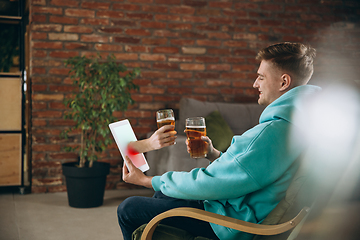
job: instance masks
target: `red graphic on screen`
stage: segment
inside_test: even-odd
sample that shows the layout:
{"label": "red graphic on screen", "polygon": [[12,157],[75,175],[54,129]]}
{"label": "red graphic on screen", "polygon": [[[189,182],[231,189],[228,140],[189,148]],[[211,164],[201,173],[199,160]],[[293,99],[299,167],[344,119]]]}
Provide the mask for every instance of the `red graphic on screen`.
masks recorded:
{"label": "red graphic on screen", "polygon": [[128,145],[127,147],[127,151],[130,156],[134,156],[138,154],[139,154],[139,152],[135,150],[135,149]]}

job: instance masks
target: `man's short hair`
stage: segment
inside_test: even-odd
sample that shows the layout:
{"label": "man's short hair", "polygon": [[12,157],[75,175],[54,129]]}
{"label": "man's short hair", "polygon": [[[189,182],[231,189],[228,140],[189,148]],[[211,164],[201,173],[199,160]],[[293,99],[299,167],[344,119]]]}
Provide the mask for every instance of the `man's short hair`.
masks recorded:
{"label": "man's short hair", "polygon": [[263,49],[257,54],[256,59],[261,61],[263,60],[270,61],[277,67],[281,70],[285,71],[291,76],[294,81],[295,85],[303,85],[307,83],[310,79],[314,71],[313,66],[314,59],[316,55],[316,50],[308,45],[297,43],[284,42],[271,45]]}

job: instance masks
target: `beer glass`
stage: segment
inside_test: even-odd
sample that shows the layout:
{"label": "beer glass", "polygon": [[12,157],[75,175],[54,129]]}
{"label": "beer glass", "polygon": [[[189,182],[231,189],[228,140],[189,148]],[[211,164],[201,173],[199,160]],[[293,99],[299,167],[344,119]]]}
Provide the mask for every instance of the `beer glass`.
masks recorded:
{"label": "beer glass", "polygon": [[190,157],[193,158],[202,158],[206,157],[207,153],[207,144],[205,141],[201,140],[201,136],[206,136],[206,130],[205,119],[202,117],[194,117],[192,118],[187,118],[186,121],[186,129],[185,131],[187,136],[188,144],[190,151]]}
{"label": "beer glass", "polygon": [[160,128],[165,125],[174,125],[175,127],[175,120],[174,113],[172,109],[165,109],[163,110],[158,110],[156,113],[157,127]]}

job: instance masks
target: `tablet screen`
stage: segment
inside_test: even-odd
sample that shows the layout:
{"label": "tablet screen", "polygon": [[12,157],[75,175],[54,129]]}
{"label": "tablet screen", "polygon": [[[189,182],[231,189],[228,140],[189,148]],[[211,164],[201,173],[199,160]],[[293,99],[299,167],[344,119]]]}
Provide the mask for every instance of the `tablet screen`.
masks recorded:
{"label": "tablet screen", "polygon": [[127,120],[128,119],[113,123],[112,122],[109,126],[116,143],[118,147],[123,158],[125,158],[125,156],[128,156],[136,167],[143,171],[143,172],[148,170],[149,168],[144,155],[143,153],[136,154],[135,155],[133,151],[128,151],[130,150],[128,146],[128,144],[132,141],[137,141],[137,139],[131,126],[129,121]]}

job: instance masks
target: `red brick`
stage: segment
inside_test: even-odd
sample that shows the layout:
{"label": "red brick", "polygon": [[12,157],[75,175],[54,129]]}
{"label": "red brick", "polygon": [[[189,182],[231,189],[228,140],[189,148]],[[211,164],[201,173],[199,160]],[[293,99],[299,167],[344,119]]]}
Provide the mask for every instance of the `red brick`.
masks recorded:
{"label": "red brick", "polygon": [[169,23],[168,26],[169,29],[180,30],[191,30],[192,28],[192,24],[176,23]]}
{"label": "red brick", "polygon": [[180,16],[174,15],[168,15],[162,14],[160,15],[155,15],[155,20],[160,21],[179,21],[181,20]]}
{"label": "red brick", "polygon": [[97,42],[95,43],[102,42],[109,42],[109,37],[95,34],[90,34],[92,35],[81,35],[80,40],[84,42]]}
{"label": "red brick", "polygon": [[163,13],[167,13],[168,12],[168,8],[167,6],[151,5],[142,5],[142,10],[145,12]]}
{"label": "red brick", "polygon": [[31,69],[31,73],[34,74],[45,74],[46,73],[46,69],[41,67],[32,67]]}
{"label": "red brick", "polygon": [[203,86],[205,85],[205,81],[203,80],[183,80],[182,82],[181,80],[181,85],[184,86]]}
{"label": "red brick", "polygon": [[175,47],[154,47],[153,49],[153,53],[165,53],[172,54],[179,53],[179,48]]}
{"label": "red brick", "polygon": [[278,11],[282,11],[283,9],[283,5],[281,4],[263,4],[262,6],[261,4],[261,9],[267,11],[272,11],[270,12]]}
{"label": "red brick", "polygon": [[186,46],[186,45],[190,46],[188,45],[194,45],[195,41],[196,40],[188,39],[171,39],[171,44],[174,45]]}
{"label": "red brick", "polygon": [[206,70],[215,71],[229,71],[231,69],[231,65],[227,64],[209,64],[208,66],[207,64]]}
{"label": "red brick", "polygon": [[71,7],[75,7],[79,6],[79,2],[75,0],[51,0],[50,3],[50,5],[61,6]]}
{"label": "red brick", "polygon": [[31,20],[34,24],[35,22],[39,23],[43,23],[46,22],[47,18],[47,16],[45,15],[33,15],[32,17],[31,15]]}
{"label": "red brick", "polygon": [[256,66],[252,65],[233,65],[233,70],[236,71],[256,71]]}
{"label": "red brick", "polygon": [[213,89],[215,88],[211,88],[205,87],[207,88],[194,88],[194,93],[201,94],[206,94],[204,95],[213,94],[218,94],[218,90],[217,88]]}
{"label": "red brick", "polygon": [[64,32],[81,33],[91,33],[93,32],[93,28],[89,27],[81,26],[77,26],[72,25],[68,26],[64,26]]}
{"label": "red brick", "polygon": [[49,69],[48,73],[50,74],[59,75],[63,75],[67,76],[69,73],[68,74],[69,70],[70,69],[65,68],[53,68]]}
{"label": "red brick", "polygon": [[230,8],[234,5],[233,4],[232,2],[209,2],[209,7],[216,8],[224,9],[225,8]]}
{"label": "red brick", "polygon": [[183,0],[155,0],[154,2],[157,4],[172,5],[180,5],[182,1]]}
{"label": "red brick", "polygon": [[79,53],[74,51],[53,51],[49,53],[50,58],[51,57],[60,58],[67,58],[71,57],[78,56]]}
{"label": "red brick", "polygon": [[120,3],[114,3],[113,5],[113,9],[117,10],[118,9],[130,11],[139,11],[141,10],[141,6],[139,5],[134,4]]}
{"label": "red brick", "polygon": [[233,19],[231,18],[209,18],[209,23],[220,24],[225,24],[229,25],[233,24]]}
{"label": "red brick", "polygon": [[205,65],[203,64],[193,64],[183,63],[181,64],[180,65],[180,69],[183,70],[188,71],[186,70],[200,71],[205,70]]}
{"label": "red brick", "polygon": [[55,23],[70,24],[77,25],[78,23],[78,19],[76,18],[67,17],[57,16],[49,16],[49,22],[51,23]]}
{"label": "red brick", "polygon": [[171,62],[191,62],[193,61],[193,57],[191,56],[168,56],[168,61]]}
{"label": "red brick", "polygon": [[153,29],[151,28],[160,29],[165,29],[167,25],[166,23],[158,22],[142,22],[140,23],[141,27],[146,28],[148,28]]}
{"label": "red brick", "polygon": [[137,102],[151,102],[153,101],[153,97],[152,95],[138,94],[132,94],[132,99]]}
{"label": "red brick", "polygon": [[206,82],[207,86],[212,87],[220,87],[229,86],[231,85],[231,81],[221,80],[207,80]]}
{"label": "red brick", "polygon": [[[65,92],[63,93],[73,92],[77,90],[78,88],[74,86],[70,85],[52,85],[50,86],[49,87],[49,91],[52,92]],[[62,70],[65,71],[67,70]]]}
{"label": "red brick", "polygon": [[127,12],[126,17],[130,19],[145,20],[153,20],[153,14],[139,13],[128,13]]}
{"label": "red brick", "polygon": [[168,93],[173,94],[184,95],[193,93],[192,92],[192,88],[190,87],[176,87],[171,88],[168,88],[167,91]]}
{"label": "red brick", "polygon": [[234,73],[231,72],[227,73],[223,73],[221,74],[221,78],[228,79],[243,79],[247,76],[246,75],[245,73]]}
{"label": "red brick", "polygon": [[179,80],[169,79],[157,79],[159,80],[154,80],[153,83],[154,85],[167,86],[172,86],[177,85],[175,86],[179,85]]}
{"label": "red brick", "polygon": [[146,52],[146,53],[150,52],[150,48],[145,46],[134,46],[126,45],[125,47],[125,51],[128,52]]}
{"label": "red brick", "polygon": [[42,40],[47,39],[47,33],[39,32],[32,32],[30,36],[31,40]]}
{"label": "red brick", "polygon": [[256,25],[260,24],[258,22],[258,20],[252,19],[236,19],[235,22],[236,25],[248,25],[246,26],[252,25]]}
{"label": "red brick", "polygon": [[102,2],[84,2],[82,3],[81,4],[81,8],[88,9],[93,9],[100,10],[98,9],[105,10],[109,9],[110,5],[110,3]]}
{"label": "red brick", "polygon": [[207,4],[207,1],[203,1],[191,0],[185,0],[183,3],[184,5],[194,7],[203,7],[207,6],[208,2]]}
{"label": "red brick", "polygon": [[42,127],[47,125],[47,121],[43,119],[32,119],[32,126],[35,127]]}
{"label": "red brick", "polygon": [[31,30],[33,31],[37,31],[54,32],[60,32],[62,29],[62,25],[58,24],[32,24],[31,26]]}
{"label": "red brick", "polygon": [[241,57],[225,57],[221,58],[223,62],[234,63],[241,63],[245,62],[245,58]]}
{"label": "red brick", "polygon": [[134,53],[114,53],[115,58],[119,60],[137,60],[139,59],[138,54]]}
{"label": "red brick", "polygon": [[83,18],[85,19],[81,19],[81,23],[83,24],[98,25],[109,25],[109,19],[103,19],[87,18]]}
{"label": "red brick", "polygon": [[91,44],[79,43],[65,43],[64,45],[65,49],[72,50],[88,50],[92,48],[92,45]]}
{"label": "red brick", "polygon": [[220,30],[220,26],[213,25],[207,24],[203,25],[200,25],[196,27],[197,30],[202,31],[218,31]]}
{"label": "red brick", "polygon": [[145,111],[133,110],[129,110],[125,112],[125,117],[128,118],[142,118],[151,117],[152,115],[152,111]]}
{"label": "red brick", "polygon": [[199,72],[195,74],[195,78],[200,79],[210,79],[208,78],[214,79],[218,79],[220,76],[220,74],[215,72]]}
{"label": "red brick", "polygon": [[122,28],[114,27],[102,27],[98,29],[97,28],[97,32],[101,33],[114,34],[118,34],[123,33],[123,29]]}
{"label": "red brick", "polygon": [[231,39],[231,35],[223,32],[219,33],[215,32],[211,32],[207,33],[209,39]]}
{"label": "red brick", "polygon": [[283,41],[294,42],[303,42],[304,40],[304,38],[299,36],[285,36],[281,39],[283,39]]}
{"label": "red brick", "polygon": [[210,49],[207,49],[207,54],[212,55],[231,55],[231,53],[230,49],[223,49],[214,48]]}
{"label": "red brick", "polygon": [[39,49],[37,48],[44,49],[62,49],[63,47],[63,43],[61,42],[32,42],[32,47],[35,49]]}
{"label": "red brick", "polygon": [[211,40],[198,40],[196,41],[197,45],[202,46],[208,46],[217,47],[221,46],[222,42],[221,41]]}
{"label": "red brick", "polygon": [[248,49],[238,49],[234,51],[234,55],[238,55],[242,56],[246,55],[250,55],[255,57],[257,53],[256,51]]}
{"label": "red brick", "polygon": [[166,56],[161,54],[140,54],[140,60],[145,61],[164,61],[166,60]]}
{"label": "red brick", "polygon": [[125,32],[127,35],[134,36],[150,36],[151,34],[151,32],[149,30],[145,29],[129,29],[125,30]]}
{"label": "red brick", "polygon": [[98,43],[100,44],[95,44],[95,49],[99,51],[107,51],[114,52],[121,51],[123,50],[123,46],[122,45],[112,44],[104,44]]}
{"label": "red brick", "polygon": [[183,22],[201,23],[205,23],[208,22],[208,18],[207,17],[193,16],[183,16],[182,19]]}
{"label": "red brick", "polygon": [[154,36],[159,37],[170,37],[175,38],[179,37],[179,33],[177,32],[175,32],[167,30],[155,30],[153,34]]}
{"label": "red brick", "polygon": [[167,39],[165,38],[155,38],[157,39],[151,38],[143,38],[142,41],[143,44],[150,45],[165,45],[167,43]]}
{"label": "red brick", "polygon": [[190,72],[171,72],[171,71],[167,73],[167,77],[169,78],[173,78],[186,79],[192,78],[192,73]]}
{"label": "red brick", "polygon": [[65,9],[65,16],[80,17],[95,17],[95,11],[91,10],[81,9]]}
{"label": "red brick", "polygon": [[145,94],[162,94],[166,91],[165,90],[164,88],[154,87],[140,87],[140,93]]}
{"label": "red brick", "polygon": [[32,110],[42,110],[47,109],[47,104],[43,102],[34,102],[32,105]]}
{"label": "red brick", "polygon": [[70,33],[49,33],[48,35],[48,39],[51,40],[69,41],[77,41],[79,39],[79,35],[78,34]]}
{"label": "red brick", "polygon": [[32,149],[35,152],[57,152],[61,150],[61,146],[58,144],[33,144]]}
{"label": "red brick", "polygon": [[243,48],[247,47],[247,42],[243,41],[226,41],[222,44],[224,44],[224,46],[231,47],[238,47]]}
{"label": "red brick", "polygon": [[216,16],[221,16],[222,14],[222,10],[220,9],[212,9],[204,8],[200,8],[196,10],[196,14],[199,15],[203,15],[215,17]]}
{"label": "red brick", "polygon": [[114,42],[119,43],[125,43],[138,44],[141,40],[140,38],[128,37],[114,37]]}
{"label": "red brick", "polygon": [[33,14],[37,13],[41,13],[57,15],[62,15],[63,11],[62,8],[50,7],[33,6],[32,8],[32,12]]}

